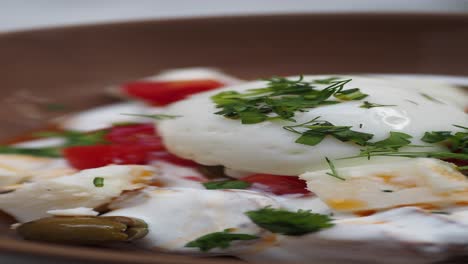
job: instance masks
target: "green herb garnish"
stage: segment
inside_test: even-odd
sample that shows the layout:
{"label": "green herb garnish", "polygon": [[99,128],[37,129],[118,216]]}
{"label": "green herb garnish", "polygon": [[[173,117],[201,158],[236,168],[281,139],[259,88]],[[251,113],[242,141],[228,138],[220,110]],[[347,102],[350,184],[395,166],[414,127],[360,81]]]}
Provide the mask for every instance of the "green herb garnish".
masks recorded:
{"label": "green herb garnish", "polygon": [[326,121],[319,121],[317,117],[312,120],[305,123],[300,124],[291,126],[284,126],[283,128],[291,132],[301,135],[295,142],[301,144],[312,146],[314,146],[318,144],[328,135],[332,136],[343,142],[351,141],[359,145],[365,145],[367,141],[371,139],[374,136],[372,134],[364,133],[351,130],[351,126],[336,126]]}
{"label": "green herb garnish", "polygon": [[[421,140],[428,143],[445,143],[450,149],[450,151],[406,152],[400,151],[400,148],[407,146],[420,147],[429,147],[427,146],[416,146],[410,145],[410,140],[411,136],[407,134],[399,132],[390,132],[390,136],[386,139],[375,143],[367,143],[367,149],[362,149],[360,155],[349,158],[379,156],[407,157],[412,158],[425,157],[429,158],[446,159],[468,160],[468,132],[458,132],[454,133],[449,131],[433,131],[431,132],[426,132]],[[468,130],[468,128],[457,125],[454,126]]]}
{"label": "green herb garnish", "polygon": [[396,152],[401,148],[407,146],[412,143],[409,139],[413,137],[405,133],[399,132],[390,132],[390,135],[386,139],[379,141],[373,143],[369,142],[365,145],[369,146],[365,149],[361,150],[361,154],[368,156],[374,153],[383,152]]}
{"label": "green herb garnish", "polygon": [[83,146],[101,144],[106,144],[105,135],[107,134],[107,130],[100,130],[98,131],[85,133],[76,131],[71,131],[57,132],[53,131],[49,132],[48,131],[35,133],[34,136],[43,138],[58,137],[62,138],[66,141],[60,146],[53,147],[33,148],[28,148],[9,146],[0,146],[0,154],[18,154],[35,156],[46,157],[62,157],[62,149],[67,147],[74,146]]}
{"label": "green herb garnish", "polygon": [[106,130],[97,130],[99,131],[89,132],[70,131],[58,132],[47,132],[49,131],[35,133],[34,136],[39,137],[47,138],[54,137],[60,137],[65,140],[64,147],[77,146],[84,146],[100,144],[104,144],[109,143],[105,139],[105,135],[109,132]]}
{"label": "green herb garnish", "polygon": [[436,143],[447,140],[448,139],[452,137],[451,132],[452,131],[434,131],[430,132],[425,132],[424,136],[420,139],[423,141],[429,143]]}
{"label": "green herb garnish", "polygon": [[334,96],[335,97],[339,99],[347,101],[352,100],[360,100],[368,96],[368,95],[361,92],[360,89],[356,88],[352,88],[354,89],[343,90],[335,93]]}
{"label": "green herb garnish", "polygon": [[[304,81],[302,76],[297,80],[291,80],[280,77],[274,77],[267,80],[267,84],[265,88],[250,89],[243,93],[232,91],[227,91],[219,93],[211,97],[217,108],[222,109],[215,113],[231,119],[239,119],[242,124],[253,124],[276,119],[294,121],[295,112],[304,112],[311,108],[326,105],[339,103],[339,101],[329,100],[332,96],[345,100],[356,100],[364,95],[356,88],[348,90],[343,90],[345,85],[351,81],[351,79],[345,79],[341,80],[337,77],[325,79],[320,79],[309,82]],[[321,90],[315,89],[317,85],[329,85]]]}
{"label": "green herb garnish", "polygon": [[367,102],[369,101],[364,101],[362,105],[361,104],[360,108],[364,108],[368,109],[376,107],[382,107],[397,106],[395,105],[385,105],[373,103]]}
{"label": "green herb garnish", "polygon": [[438,143],[442,142],[449,146],[452,152],[459,153],[463,153],[468,154],[468,128],[463,126],[458,125],[454,125],[455,127],[465,129],[467,132],[458,132],[454,133],[449,131],[434,131],[425,133],[421,140],[428,143]]}
{"label": "green herb garnish", "polygon": [[329,157],[325,157],[325,159],[329,166],[331,170],[331,172],[327,172],[326,174],[341,180],[344,181],[345,181],[345,178],[340,177],[338,174],[334,165],[328,158]]}
{"label": "green herb garnish", "polygon": [[247,234],[241,234],[231,233],[231,229],[225,229],[224,231],[211,233],[200,237],[186,244],[185,247],[194,247],[198,248],[202,251],[205,252],[215,248],[219,248],[224,249],[229,247],[232,241],[238,241],[253,240],[259,238],[253,235]]}
{"label": "green herb garnish", "polygon": [[95,187],[103,187],[104,185],[104,178],[102,177],[96,177],[93,179],[93,183]]}
{"label": "green herb garnish", "polygon": [[123,113],[120,115],[133,116],[140,117],[149,118],[157,120],[174,119],[182,116],[176,115],[158,114],[131,114]]}
{"label": "green herb garnish", "polygon": [[425,93],[420,93],[420,95],[429,100],[440,104],[445,104],[445,103]]}
{"label": "green herb garnish", "polygon": [[327,215],[311,213],[310,211],[302,210],[298,210],[297,212],[293,212],[282,209],[275,209],[268,207],[258,210],[246,212],[246,215],[257,225],[274,233],[278,233],[286,235],[296,236],[319,231],[319,230],[332,227],[334,225],[331,218]]}
{"label": "green herb garnish", "polygon": [[50,157],[54,158],[57,157],[61,157],[61,148],[57,147],[37,148],[28,148],[9,146],[0,146],[0,154],[14,154],[27,155],[43,157]]}
{"label": "green herb garnish", "polygon": [[237,180],[227,180],[225,181],[214,181],[202,183],[206,189],[245,189],[251,186],[251,183],[243,181]]}
{"label": "green herb garnish", "polygon": [[404,100],[407,101],[413,104],[418,105],[419,105],[417,102],[407,99]]}

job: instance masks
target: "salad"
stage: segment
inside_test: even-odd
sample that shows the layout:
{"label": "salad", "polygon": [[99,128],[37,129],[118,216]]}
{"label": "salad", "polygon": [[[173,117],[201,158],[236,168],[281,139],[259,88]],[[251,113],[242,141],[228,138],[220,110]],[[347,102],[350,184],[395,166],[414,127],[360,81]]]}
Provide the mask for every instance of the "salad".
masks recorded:
{"label": "salad", "polygon": [[317,263],[430,263],[468,254],[468,118],[464,109],[468,106],[467,93],[455,85],[429,78],[405,78],[401,76],[327,75],[301,75],[289,77],[272,77],[255,81],[245,81],[210,68],[190,68],[165,71],[153,76],[103,89],[108,95],[121,98],[122,102],[68,115],[56,121],[53,129],[31,134],[20,142],[0,146],[0,210],[18,221],[12,227],[21,239],[52,243],[112,247],[122,245],[154,251],[199,256],[234,256],[248,262]]}

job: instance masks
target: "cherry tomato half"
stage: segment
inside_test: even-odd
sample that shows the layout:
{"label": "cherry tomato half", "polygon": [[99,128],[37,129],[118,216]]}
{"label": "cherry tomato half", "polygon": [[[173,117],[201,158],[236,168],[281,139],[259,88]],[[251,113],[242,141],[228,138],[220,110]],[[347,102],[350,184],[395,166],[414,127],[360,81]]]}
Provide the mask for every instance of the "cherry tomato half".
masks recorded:
{"label": "cherry tomato half", "polygon": [[63,152],[64,156],[73,167],[79,169],[85,169],[101,167],[111,164],[146,164],[148,161],[146,149],[140,146],[124,145],[94,145],[92,146],[78,146],[65,148]]}
{"label": "cherry tomato half", "polygon": [[122,86],[122,90],[127,94],[132,97],[143,100],[156,105],[166,105],[183,99],[190,95],[219,88],[225,85],[217,80],[204,79],[199,80],[173,81],[138,81],[126,83]]}
{"label": "cherry tomato half", "polygon": [[160,150],[164,149],[162,141],[155,128],[154,124],[149,123],[147,124],[139,124],[119,126],[115,126],[111,128],[108,134],[106,134],[105,139],[113,144],[119,144],[138,145],[147,147],[150,150]]}
{"label": "cherry tomato half", "polygon": [[311,194],[306,188],[306,182],[302,180],[297,177],[291,176],[286,176],[266,174],[254,174],[243,178],[240,180],[252,183],[257,183],[266,186],[266,190],[278,195],[291,194]]}

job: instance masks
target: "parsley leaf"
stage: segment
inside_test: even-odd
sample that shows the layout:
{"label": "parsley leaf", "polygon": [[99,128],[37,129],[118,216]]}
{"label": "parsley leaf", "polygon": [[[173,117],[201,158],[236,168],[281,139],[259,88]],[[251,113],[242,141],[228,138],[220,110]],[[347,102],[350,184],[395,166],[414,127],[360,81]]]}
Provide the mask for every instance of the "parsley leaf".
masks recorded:
{"label": "parsley leaf", "polygon": [[267,207],[259,210],[251,211],[246,212],[246,215],[257,225],[274,233],[278,233],[286,235],[296,236],[319,231],[319,230],[332,227],[333,226],[332,219],[326,215],[311,213],[310,211],[298,210],[297,212],[293,212],[282,209],[275,209]]}
{"label": "parsley leaf", "polygon": [[412,142],[408,139],[412,139],[412,136],[405,133],[399,132],[390,132],[390,135],[386,139],[372,143],[367,143],[370,145],[374,148],[374,152],[376,150],[382,149],[389,150],[398,150],[398,149],[408,145]]}
{"label": "parsley leaf", "polygon": [[[221,92],[211,97],[212,101],[216,104],[216,108],[221,109],[214,114],[225,116],[225,118],[235,119],[239,119],[242,124],[254,124],[263,122],[269,120],[281,119],[295,122],[294,117],[296,112],[304,112],[311,108],[326,105],[339,103],[339,101],[329,99],[334,96],[343,100],[358,100],[358,98],[365,98],[358,88],[347,90],[343,90],[345,85],[351,81],[351,79],[338,80],[341,78],[335,77],[324,79],[319,79],[309,82],[304,81],[302,76],[297,80],[291,80],[280,77],[275,77],[268,79],[266,87],[262,88],[250,89],[242,93],[234,91],[227,91]],[[326,85],[328,86],[320,90],[316,89],[316,85]]]}
{"label": "parsley leaf", "polygon": [[64,147],[77,146],[83,146],[101,144],[106,144],[105,135],[109,132],[106,130],[97,130],[99,131],[89,132],[70,131],[58,132],[39,132],[34,134],[34,136],[47,138],[52,137],[61,137],[65,139]]}
{"label": "parsley leaf", "polygon": [[361,155],[369,157],[378,153],[397,152],[401,148],[407,146],[412,142],[408,139],[412,139],[412,136],[405,133],[399,132],[390,132],[390,135],[386,139],[372,143],[373,142],[368,142],[366,148],[361,150]]}
{"label": "parsley leaf", "polygon": [[239,180],[228,180],[224,181],[214,181],[202,183],[206,189],[245,189],[251,186],[251,183]]}
{"label": "parsley leaf", "polygon": [[240,240],[253,240],[259,238],[253,235],[247,234],[241,234],[231,233],[230,229],[223,230],[225,231],[211,233],[200,237],[186,244],[185,247],[198,247],[201,251],[205,252],[215,248],[219,248],[224,249],[230,247],[230,242]]}
{"label": "parsley leaf", "polygon": [[27,155],[45,157],[61,157],[61,148],[57,147],[39,148],[25,148],[9,146],[0,146],[0,153],[3,154],[14,154]]}
{"label": "parsley leaf", "polygon": [[420,95],[429,100],[440,104],[445,104],[445,103],[425,93],[420,93]]}
{"label": "parsley leaf", "polygon": [[449,131],[433,131],[425,133],[421,140],[428,143],[438,143],[442,142],[449,146],[452,152],[457,153],[463,153],[468,154],[468,127],[458,126],[460,125],[453,125],[456,127],[461,128],[466,130],[466,132],[459,132],[453,133]]}
{"label": "parsley leaf", "polygon": [[[351,130],[351,126],[336,126],[329,122],[325,121],[319,121],[318,117],[306,122],[301,124],[290,126],[283,126],[284,129],[297,134],[302,135],[294,142],[301,144],[312,146],[319,144],[327,135],[331,135],[341,141],[345,142],[350,141],[355,143],[359,145],[365,145],[367,141],[371,139],[374,135],[366,133]],[[307,129],[304,131],[302,130]]]}
{"label": "parsley leaf", "polygon": [[102,177],[96,177],[93,179],[93,183],[95,187],[104,187],[104,178]]}
{"label": "parsley leaf", "polygon": [[325,157],[325,159],[329,166],[331,170],[331,173],[327,172],[326,174],[341,180],[344,181],[345,181],[345,179],[339,176],[334,165],[328,158],[329,157]]}
{"label": "parsley leaf", "polygon": [[151,118],[156,120],[173,119],[180,117],[182,116],[175,115],[157,114],[129,114],[123,113],[120,115],[133,116],[140,117]]}
{"label": "parsley leaf", "polygon": [[[406,152],[399,151],[399,149],[405,146],[410,146],[410,140],[411,136],[400,132],[390,132],[390,136],[386,139],[375,143],[368,143],[368,148],[361,150],[360,155],[352,157],[344,158],[345,159],[367,156],[369,158],[372,156],[383,156],[406,157],[412,158],[423,157],[442,159],[468,160],[468,132],[458,132],[454,133],[447,131],[433,131],[431,132],[426,132],[421,140],[428,143],[445,143],[450,149],[450,151]],[[454,126],[468,130],[468,128],[462,126],[454,125]]]}
{"label": "parsley leaf", "polygon": [[448,139],[452,136],[450,131],[433,131],[431,132],[425,132],[424,136],[420,139],[423,141],[429,143],[436,143],[447,140]]}
{"label": "parsley leaf", "polygon": [[395,106],[397,105],[385,105],[373,103],[367,102],[369,101],[364,101],[362,105],[361,104],[360,108],[364,108],[368,109],[376,107],[382,107]]}
{"label": "parsley leaf", "polygon": [[368,95],[361,92],[359,88],[352,88],[354,89],[343,90],[338,92],[334,94],[334,98],[335,97],[339,99],[347,101],[352,100],[360,100],[368,96]]}
{"label": "parsley leaf", "polygon": [[0,146],[0,153],[5,154],[16,154],[36,156],[45,157],[62,157],[62,148],[73,146],[81,146],[101,144],[106,144],[105,135],[107,134],[107,130],[101,130],[93,132],[86,133],[75,131],[53,132],[39,132],[34,134],[34,136],[47,138],[50,137],[61,137],[65,139],[65,143],[61,146],[54,147],[32,148],[28,148],[9,146]]}

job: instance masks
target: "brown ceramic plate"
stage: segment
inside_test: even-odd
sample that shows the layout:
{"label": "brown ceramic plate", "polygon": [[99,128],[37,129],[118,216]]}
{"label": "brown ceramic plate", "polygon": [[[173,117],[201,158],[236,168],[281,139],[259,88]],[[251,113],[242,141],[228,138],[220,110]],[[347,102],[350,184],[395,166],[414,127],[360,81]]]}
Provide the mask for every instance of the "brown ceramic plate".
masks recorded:
{"label": "brown ceramic plate", "polygon": [[[50,104],[63,104],[68,106],[67,111],[75,111],[112,101],[103,95],[102,87],[112,84],[149,75],[163,69],[192,66],[210,66],[217,67],[233,75],[247,78],[304,73],[310,74],[343,72],[352,73],[424,73],[468,76],[468,15],[416,14],[303,14],[295,15],[220,17],[159,21],[148,21],[68,27],[0,34],[0,87],[3,110],[0,114],[0,139],[4,140],[20,133],[41,127],[50,118],[58,114],[38,107],[26,113],[16,106],[23,100],[39,105]],[[60,246],[19,241],[2,232],[0,236],[0,251],[3,255],[30,256],[37,260],[44,256],[49,261],[61,259],[71,263],[85,260],[105,263],[229,263],[238,261],[227,259],[206,260],[180,256]],[[5,230],[9,227],[6,219],[1,226]]]}

